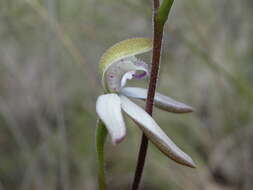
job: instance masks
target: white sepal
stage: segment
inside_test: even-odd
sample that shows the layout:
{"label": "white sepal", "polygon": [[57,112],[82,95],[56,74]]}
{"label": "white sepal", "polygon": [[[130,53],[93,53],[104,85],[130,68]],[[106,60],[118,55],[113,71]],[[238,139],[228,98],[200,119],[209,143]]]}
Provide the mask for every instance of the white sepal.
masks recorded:
{"label": "white sepal", "polygon": [[163,131],[153,119],[151,116],[140,107],[131,101],[126,97],[122,95],[120,96],[121,100],[121,103],[122,109],[126,112],[129,117],[135,121],[152,143],[158,147],[163,153],[175,161],[181,164],[191,167],[195,167],[195,165],[192,159],[185,153],[176,146],[171,140]]}
{"label": "white sepal", "polygon": [[100,119],[102,120],[106,127],[111,137],[113,144],[117,144],[121,142],[124,138],[126,134],[126,130],[124,121],[121,110],[121,102],[119,96],[116,94],[108,94],[104,95],[100,95],[97,100],[96,105],[96,111]]}
{"label": "white sepal", "polygon": [[[156,93],[154,99],[154,105],[159,108],[166,111],[174,113],[185,113],[192,112],[194,109],[191,107],[185,104],[172,99],[172,98],[169,97],[159,93]],[[147,98],[147,89],[142,88],[130,87],[126,87],[121,90],[121,93],[128,97],[133,98],[141,99],[142,100],[146,100]]]}

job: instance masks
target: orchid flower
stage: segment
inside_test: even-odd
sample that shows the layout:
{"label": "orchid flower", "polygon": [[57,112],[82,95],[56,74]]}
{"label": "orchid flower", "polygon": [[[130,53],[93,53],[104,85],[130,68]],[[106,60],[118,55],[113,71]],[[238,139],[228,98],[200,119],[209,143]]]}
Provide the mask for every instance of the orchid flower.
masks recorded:
{"label": "orchid flower", "polygon": [[[152,42],[150,39],[142,38],[132,38],[119,42],[107,50],[102,57],[99,64],[99,68],[102,79],[102,83],[105,94],[99,96],[96,103],[96,111],[99,118],[97,133],[97,149],[100,165],[99,171],[100,169],[99,177],[100,189],[105,189],[104,178],[104,160],[103,156],[104,152],[103,148],[107,131],[109,134],[114,145],[120,143],[126,135],[126,129],[124,120],[122,110],[135,122],[148,138],[160,151],[173,160],[183,165],[191,167],[195,167],[193,160],[176,145],[165,133],[147,112],[128,98],[146,100],[147,96],[147,89],[132,87],[125,87],[127,81],[133,78],[138,79],[143,79],[149,75],[148,65],[143,61],[135,57],[138,55],[150,51],[152,48]],[[154,106],[166,111],[176,113],[185,113],[192,112],[193,108],[183,103],[179,102],[159,93],[156,93],[154,99]]]}

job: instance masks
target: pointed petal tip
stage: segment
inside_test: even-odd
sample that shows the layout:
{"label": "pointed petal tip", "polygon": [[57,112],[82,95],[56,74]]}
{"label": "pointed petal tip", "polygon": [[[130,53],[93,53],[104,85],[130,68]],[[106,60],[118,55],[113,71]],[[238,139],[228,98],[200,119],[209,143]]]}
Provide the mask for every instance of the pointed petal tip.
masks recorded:
{"label": "pointed petal tip", "polygon": [[197,167],[193,160],[191,160],[186,163],[184,164],[187,166],[191,168],[196,168]]}
{"label": "pointed petal tip", "polygon": [[196,168],[196,164],[194,162],[191,157],[184,153],[182,154],[185,154],[180,156],[180,158],[177,154],[177,157],[172,156],[174,155],[169,155],[162,151],[164,154],[179,164],[184,165],[182,166],[186,166],[192,168]]}
{"label": "pointed petal tip", "polygon": [[174,161],[178,162],[178,163],[191,168],[196,168],[196,164],[195,163],[189,155],[183,152],[183,154],[181,154],[181,157],[175,158],[171,157]]}
{"label": "pointed petal tip", "polygon": [[122,108],[131,119],[133,119],[143,131],[151,142],[162,152],[167,156],[178,163],[192,168],[195,168],[196,166],[191,157],[189,156],[180,149],[164,132],[153,119],[151,116],[140,107],[123,95],[120,95]]}
{"label": "pointed petal tip", "polygon": [[195,163],[190,156],[185,153],[184,152],[185,156],[184,154],[183,159],[179,160],[174,160],[177,162],[183,165],[187,166],[191,168],[196,168],[196,164]]}
{"label": "pointed petal tip", "polygon": [[191,166],[188,166],[194,169],[198,167],[197,166],[194,162]]}
{"label": "pointed petal tip", "polygon": [[185,110],[184,108],[184,113],[190,113],[195,111],[195,109],[193,107],[189,106],[186,105]]}
{"label": "pointed petal tip", "polygon": [[168,104],[169,105],[164,104],[160,104],[160,101],[159,103],[158,101],[156,106],[159,108],[169,112],[180,114],[190,113],[195,111],[196,110],[192,107],[183,103],[179,102],[177,103],[179,104],[175,104],[172,106]]}
{"label": "pointed petal tip", "polygon": [[176,152],[172,153],[174,154],[164,151],[166,149],[161,149],[162,154],[163,153],[171,159],[179,164],[192,168],[196,168],[196,164],[195,163],[190,156],[180,150]]}

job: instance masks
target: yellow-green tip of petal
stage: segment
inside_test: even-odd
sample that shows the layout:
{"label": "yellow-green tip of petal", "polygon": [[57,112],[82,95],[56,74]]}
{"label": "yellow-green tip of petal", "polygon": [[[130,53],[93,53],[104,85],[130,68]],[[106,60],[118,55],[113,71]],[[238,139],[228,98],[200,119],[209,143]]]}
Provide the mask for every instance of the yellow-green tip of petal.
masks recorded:
{"label": "yellow-green tip of petal", "polygon": [[152,40],[147,38],[132,38],[130,39],[124,40],[116,44],[108,49],[103,55],[100,60],[99,67],[99,71],[102,76],[104,73],[110,65],[124,58],[129,57],[147,52],[151,50],[152,48]]}

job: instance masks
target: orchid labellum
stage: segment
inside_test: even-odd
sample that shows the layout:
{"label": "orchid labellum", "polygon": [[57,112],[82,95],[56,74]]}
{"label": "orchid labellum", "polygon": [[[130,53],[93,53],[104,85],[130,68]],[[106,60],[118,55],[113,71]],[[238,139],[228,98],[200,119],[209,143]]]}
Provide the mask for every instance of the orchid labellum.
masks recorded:
{"label": "orchid labellum", "polygon": [[[134,79],[141,79],[147,77],[149,74],[148,65],[143,61],[135,57],[138,55],[150,51],[152,48],[152,42],[150,39],[142,38],[132,38],[120,42],[108,49],[102,57],[99,64],[99,68],[102,79],[102,83],[105,93],[105,94],[98,97],[96,105],[96,111],[99,118],[97,133],[97,149],[100,165],[99,181],[100,185],[100,189],[105,189],[104,178],[104,173],[103,169],[104,165],[104,160],[103,156],[104,152],[103,148],[107,131],[112,139],[112,143],[116,145],[122,141],[126,135],[126,129],[123,114],[124,113],[130,117],[145,134],[152,143],[163,153],[170,158],[178,163],[191,167],[195,167],[193,160],[176,145],[165,133],[148,113],[139,106],[130,100],[129,98],[146,100],[147,96],[147,89],[132,87],[125,87],[127,80]],[[183,103],[179,102],[159,93],[156,93],[154,99],[154,106],[166,111],[176,113],[185,113],[192,112],[193,108]]]}

